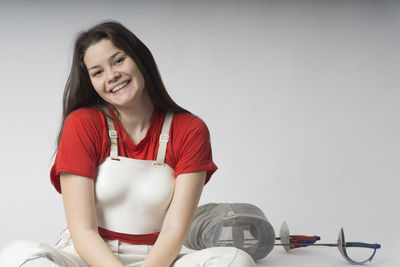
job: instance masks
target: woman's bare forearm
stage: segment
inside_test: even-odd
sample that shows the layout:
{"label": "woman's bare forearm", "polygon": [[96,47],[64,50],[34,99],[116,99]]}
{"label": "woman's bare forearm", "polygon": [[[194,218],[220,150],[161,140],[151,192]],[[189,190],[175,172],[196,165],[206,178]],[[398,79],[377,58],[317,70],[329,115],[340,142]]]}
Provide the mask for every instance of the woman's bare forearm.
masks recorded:
{"label": "woman's bare forearm", "polygon": [[63,196],[64,207],[67,221],[75,249],[83,260],[90,266],[97,267],[120,267],[124,266],[115,256],[98,233],[97,226],[94,193],[94,182],[92,179],[69,173],[62,173],[60,177]]}
{"label": "woman's bare forearm", "polygon": [[83,230],[79,230],[71,231],[71,236],[76,250],[80,256],[89,266],[98,267],[123,267],[124,265],[120,262],[107,245],[98,233],[97,231],[90,229],[85,229]]}
{"label": "woman's bare forearm", "polygon": [[177,177],[174,195],[168,210],[159,236],[153,248],[144,262],[141,267],[169,267],[177,257],[182,247],[182,245],[192,221],[200,198],[206,175],[205,171],[200,172],[182,174]]}
{"label": "woman's bare forearm", "polygon": [[180,229],[171,229],[169,230],[165,230],[161,232],[157,240],[145,261],[140,267],[169,267],[177,257],[182,247],[183,242],[185,237],[185,232]]}

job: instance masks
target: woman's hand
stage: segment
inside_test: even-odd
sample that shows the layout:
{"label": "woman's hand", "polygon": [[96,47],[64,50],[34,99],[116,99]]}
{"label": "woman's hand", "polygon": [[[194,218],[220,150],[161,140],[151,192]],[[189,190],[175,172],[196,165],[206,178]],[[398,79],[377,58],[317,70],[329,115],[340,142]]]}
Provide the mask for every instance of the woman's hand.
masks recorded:
{"label": "woman's hand", "polygon": [[173,262],[179,253],[180,251],[187,232],[192,222],[202,191],[205,181],[206,175],[206,171],[189,173],[179,175],[176,179],[175,191],[162,226],[159,236],[151,251],[141,267],[169,267]]}
{"label": "woman's hand", "polygon": [[95,204],[94,189],[94,181],[95,180],[66,172],[62,172],[60,175],[61,186],[65,212],[68,226],[75,249],[83,260],[90,266],[103,267],[108,267],[113,266],[117,267],[124,266],[115,256],[98,233]]}

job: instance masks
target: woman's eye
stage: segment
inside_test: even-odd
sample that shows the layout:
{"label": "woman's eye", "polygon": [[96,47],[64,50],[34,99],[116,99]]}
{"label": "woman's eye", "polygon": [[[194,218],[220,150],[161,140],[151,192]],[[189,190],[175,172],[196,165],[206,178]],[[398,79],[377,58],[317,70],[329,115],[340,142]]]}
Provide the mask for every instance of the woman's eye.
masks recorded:
{"label": "woman's eye", "polygon": [[92,77],[94,77],[98,76],[101,72],[102,71],[97,71],[93,73],[92,72]]}
{"label": "woman's eye", "polygon": [[120,57],[122,58],[117,59],[115,62],[116,65],[122,63],[124,61],[125,57]]}

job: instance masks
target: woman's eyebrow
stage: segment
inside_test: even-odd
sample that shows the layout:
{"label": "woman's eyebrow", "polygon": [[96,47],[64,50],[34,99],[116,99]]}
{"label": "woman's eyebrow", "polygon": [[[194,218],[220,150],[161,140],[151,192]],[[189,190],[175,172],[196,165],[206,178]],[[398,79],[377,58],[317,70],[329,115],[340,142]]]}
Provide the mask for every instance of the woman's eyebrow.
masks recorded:
{"label": "woman's eyebrow", "polygon": [[116,57],[117,55],[121,53],[121,51],[119,51],[115,53],[109,58],[109,62],[110,61]]}
{"label": "woman's eyebrow", "polygon": [[[111,60],[114,59],[117,55],[121,53],[121,51],[117,51],[117,52],[110,56],[109,61],[113,61]],[[99,65],[94,65],[96,66],[93,66],[89,68],[88,67],[88,71],[92,69],[100,67]]]}

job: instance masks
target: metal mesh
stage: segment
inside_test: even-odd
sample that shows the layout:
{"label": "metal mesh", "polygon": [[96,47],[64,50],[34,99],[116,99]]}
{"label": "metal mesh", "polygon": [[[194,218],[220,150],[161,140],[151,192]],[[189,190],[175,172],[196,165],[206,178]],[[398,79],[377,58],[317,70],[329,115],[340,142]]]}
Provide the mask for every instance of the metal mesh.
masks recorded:
{"label": "metal mesh", "polygon": [[245,203],[209,203],[198,207],[196,214],[185,241],[184,245],[189,248],[198,250],[209,247],[224,246],[229,246],[236,247],[245,251],[252,256],[253,260],[258,260],[268,255],[274,246],[275,234],[273,228],[266,218],[263,212],[257,207],[253,205]]}

